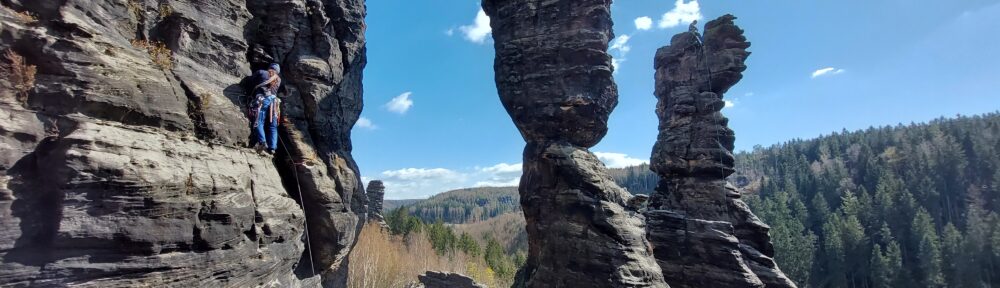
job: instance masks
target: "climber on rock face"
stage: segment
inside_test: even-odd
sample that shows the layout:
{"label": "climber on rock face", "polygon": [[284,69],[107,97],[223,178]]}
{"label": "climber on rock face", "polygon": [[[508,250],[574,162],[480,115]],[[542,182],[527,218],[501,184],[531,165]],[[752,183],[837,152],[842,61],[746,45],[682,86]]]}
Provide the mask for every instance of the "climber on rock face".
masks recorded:
{"label": "climber on rock face", "polygon": [[268,153],[273,154],[277,148],[278,137],[277,128],[279,122],[281,101],[277,96],[278,89],[281,83],[279,64],[274,63],[270,65],[267,70],[260,70],[256,73],[255,77],[259,84],[254,87],[255,101],[251,103],[250,112],[257,141],[255,147],[258,151],[266,149]]}

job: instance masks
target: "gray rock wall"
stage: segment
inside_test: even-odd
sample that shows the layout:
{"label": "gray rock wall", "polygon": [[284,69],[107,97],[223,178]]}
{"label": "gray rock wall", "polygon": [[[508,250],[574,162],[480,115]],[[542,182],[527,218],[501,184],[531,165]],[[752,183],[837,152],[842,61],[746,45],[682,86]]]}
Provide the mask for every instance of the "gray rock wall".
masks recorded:
{"label": "gray rock wall", "polygon": [[433,271],[427,271],[426,273],[417,276],[421,284],[416,287],[429,288],[487,288],[487,286],[477,283],[471,278],[462,274]]}
{"label": "gray rock wall", "polygon": [[[351,154],[350,129],[359,116],[362,104],[361,72],[364,66],[364,4],[362,0],[184,1],[123,0],[119,1],[65,0],[56,1],[0,0],[0,52],[14,51],[37,68],[36,80],[25,100],[16,98],[8,68],[0,75],[0,222],[0,285],[122,287],[278,287],[319,286],[342,287],[346,278],[346,254],[354,242],[360,220],[365,218],[367,202]],[[283,148],[274,159],[247,149],[250,132],[245,111],[244,77],[271,61],[282,63],[286,120],[281,131]],[[138,41],[162,43],[172,57],[166,66],[158,63]],[[311,233],[308,242],[304,237],[307,222]],[[20,16],[15,12],[30,12],[34,18]]]}
{"label": "gray rock wall", "polygon": [[646,240],[643,216],[626,204],[634,197],[610,179],[604,166],[588,149],[598,143],[606,133],[609,114],[617,104],[617,90],[612,77],[611,57],[607,54],[608,42],[613,38],[610,14],[610,0],[485,0],[482,7],[490,17],[496,54],[495,67],[497,88],[502,102],[527,143],[523,155],[524,170],[519,189],[522,208],[526,219],[529,247],[528,263],[518,272],[519,284],[528,287],[667,287]]}
{"label": "gray rock wall", "polygon": [[673,36],[670,45],[657,51],[655,60],[657,108],[660,133],[652,153],[651,167],[661,178],[647,210],[649,238],[666,281],[676,287],[796,287],[781,271],[772,260],[774,253],[768,233],[769,227],[758,219],[740,198],[740,193],[724,179],[733,172],[733,156],[734,132],[727,127],[728,121],[720,112],[724,105],[723,94],[741,79],[750,44],[733,21],[735,17],[727,15],[706,24],[703,44],[696,29]]}
{"label": "gray rock wall", "polygon": [[383,205],[385,190],[385,186],[381,180],[373,180],[368,183],[366,191],[368,199],[368,215],[369,221],[379,222],[381,225],[386,226],[385,220],[383,216]]}

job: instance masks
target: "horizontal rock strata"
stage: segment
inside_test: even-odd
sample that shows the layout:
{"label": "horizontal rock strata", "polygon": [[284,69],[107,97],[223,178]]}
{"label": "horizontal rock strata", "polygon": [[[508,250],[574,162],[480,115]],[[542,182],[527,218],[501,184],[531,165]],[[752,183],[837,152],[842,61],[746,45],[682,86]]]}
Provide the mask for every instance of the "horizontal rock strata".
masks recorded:
{"label": "horizontal rock strata", "polygon": [[723,94],[740,80],[746,67],[744,62],[750,53],[746,51],[749,46],[740,28],[733,23],[735,17],[727,15],[707,23],[703,40],[696,29],[673,36],[670,45],[659,50],[655,58],[657,109],[660,133],[652,153],[651,167],[661,178],[647,210],[649,237],[667,282],[676,287],[796,287],[778,268],[773,261],[774,252],[768,234],[769,227],[758,219],[741,199],[740,193],[724,179],[733,172],[733,154],[734,132],[727,127],[728,121],[720,112],[724,105]]}
{"label": "horizontal rock strata", "polygon": [[603,164],[587,149],[598,143],[607,131],[607,119],[617,103],[617,90],[612,77],[611,57],[607,54],[608,44],[612,37],[609,0],[510,0],[485,0],[482,7],[490,17],[496,54],[495,67],[497,87],[501,101],[527,143],[523,155],[523,172],[519,189],[522,208],[526,219],[529,248],[527,263],[519,272],[517,286],[534,287],[667,287],[646,240],[642,215],[628,205],[633,196],[612,182]]}

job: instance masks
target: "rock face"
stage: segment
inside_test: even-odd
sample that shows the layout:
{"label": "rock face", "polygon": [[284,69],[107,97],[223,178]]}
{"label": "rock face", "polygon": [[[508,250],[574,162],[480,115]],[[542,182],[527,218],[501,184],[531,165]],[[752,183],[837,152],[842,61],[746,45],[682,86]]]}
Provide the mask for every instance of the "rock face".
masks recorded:
{"label": "rock face", "polygon": [[[350,130],[362,110],[361,73],[365,65],[364,6],[363,0],[252,0],[244,1],[134,0],[112,1],[71,0],[55,1],[9,0],[0,2],[0,52],[13,51],[38,69],[34,83],[18,98],[8,58],[0,59],[0,133],[0,244],[0,286],[195,287],[252,287],[345,286],[346,256],[355,239],[359,222],[366,217],[366,200],[351,153]],[[273,61],[283,64],[285,112],[278,155],[273,158],[247,149],[250,133],[245,108],[249,100],[242,85],[245,76]]]}
{"label": "rock face", "polygon": [[606,133],[609,114],[617,104],[617,89],[613,81],[611,59],[606,52],[612,36],[609,0],[483,0],[483,8],[490,17],[496,52],[495,68],[498,91],[502,102],[527,143],[523,155],[523,174],[519,187],[522,209],[526,218],[529,247],[528,261],[518,275],[520,285],[531,287],[666,287],[645,237],[643,216],[627,205],[633,196],[612,182],[603,164],[587,149],[598,143]]}
{"label": "rock face", "polygon": [[373,180],[368,183],[366,192],[368,199],[368,220],[378,222],[385,226],[385,220],[383,216],[383,204],[385,187],[382,181],[378,180]]}
{"label": "rock face", "polygon": [[416,287],[435,288],[487,288],[487,286],[477,283],[471,278],[467,276],[455,273],[440,272],[434,271],[427,271],[425,274],[417,276],[421,284]]}
{"label": "rock face", "polygon": [[733,21],[735,17],[727,15],[706,24],[703,44],[696,29],[673,36],[670,45],[657,51],[655,60],[657,108],[660,133],[652,153],[651,168],[661,177],[647,212],[649,238],[666,281],[675,287],[796,287],[780,270],[772,259],[774,252],[768,234],[769,227],[758,219],[741,199],[740,193],[725,180],[733,171],[733,156],[734,132],[727,127],[728,121],[720,112],[724,105],[723,94],[741,79],[750,44]]}

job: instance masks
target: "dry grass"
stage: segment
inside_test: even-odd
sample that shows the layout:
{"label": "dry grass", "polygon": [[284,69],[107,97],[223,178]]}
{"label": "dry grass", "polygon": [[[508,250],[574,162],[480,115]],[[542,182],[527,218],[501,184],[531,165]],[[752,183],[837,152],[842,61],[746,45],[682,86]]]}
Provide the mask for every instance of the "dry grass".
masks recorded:
{"label": "dry grass", "polygon": [[142,5],[137,1],[139,0],[128,0],[127,3],[128,10],[137,17],[138,17],[142,14],[143,9]]}
{"label": "dry grass", "polygon": [[482,243],[486,243],[486,238],[491,237],[497,241],[509,251],[526,251],[527,247],[527,237],[525,229],[525,220],[523,214],[519,212],[506,213],[486,220],[481,222],[464,224],[459,224],[452,226],[457,233],[467,233],[475,237]]}
{"label": "dry grass", "polygon": [[17,101],[26,105],[30,91],[34,88],[35,82],[35,77],[37,73],[37,67],[33,65],[29,65],[22,56],[11,50],[7,50],[4,55],[7,61],[3,68],[3,73],[13,87]]}
{"label": "dry grass", "polygon": [[32,14],[30,12],[24,11],[20,11],[22,12],[15,12],[16,17],[22,21],[29,24],[34,23],[38,21],[36,17]]}
{"label": "dry grass", "polygon": [[169,70],[173,68],[173,54],[171,50],[166,47],[164,43],[160,42],[141,40],[132,40],[131,42],[133,46],[147,51],[151,59],[155,65],[164,70]]}
{"label": "dry grass", "polygon": [[159,5],[159,20],[162,20],[161,21],[166,18],[173,14],[174,12],[171,6],[166,3],[163,3]]}
{"label": "dry grass", "polygon": [[199,104],[202,109],[208,108],[211,103],[212,94],[206,93],[202,93],[200,94],[199,95],[199,99],[200,103]]}
{"label": "dry grass", "polygon": [[473,278],[478,282],[493,287],[509,286],[509,283],[497,283],[495,275],[482,259],[468,256],[462,253],[451,255],[439,256],[423,233],[414,233],[404,239],[399,237],[393,236],[376,224],[370,223],[364,227],[358,239],[358,243],[351,253],[348,282],[348,287],[356,288],[404,287],[409,283],[418,282],[417,276],[427,271],[446,271],[464,274]]}

